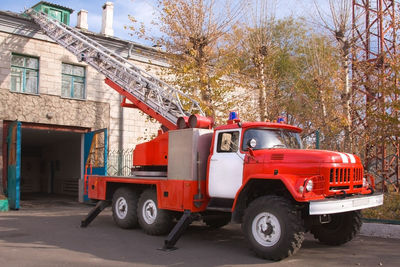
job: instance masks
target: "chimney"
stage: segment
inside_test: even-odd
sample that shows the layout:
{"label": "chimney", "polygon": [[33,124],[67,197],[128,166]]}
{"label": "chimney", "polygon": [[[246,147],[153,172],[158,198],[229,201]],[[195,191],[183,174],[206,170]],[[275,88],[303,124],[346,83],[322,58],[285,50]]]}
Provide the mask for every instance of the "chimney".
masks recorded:
{"label": "chimney", "polygon": [[102,20],[101,34],[112,36],[114,35],[114,32],[112,27],[113,19],[113,9],[114,7],[112,2],[107,2],[103,5]]}
{"label": "chimney", "polygon": [[88,15],[88,11],[84,10],[80,10],[77,15],[77,25],[76,27],[81,29],[84,30],[88,30],[88,24],[87,19]]}

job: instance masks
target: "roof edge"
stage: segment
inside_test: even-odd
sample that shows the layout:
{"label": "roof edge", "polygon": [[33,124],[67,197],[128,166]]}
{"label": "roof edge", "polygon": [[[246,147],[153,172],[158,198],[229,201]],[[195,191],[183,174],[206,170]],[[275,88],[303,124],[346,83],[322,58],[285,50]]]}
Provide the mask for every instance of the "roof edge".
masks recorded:
{"label": "roof edge", "polygon": [[37,6],[41,4],[43,4],[53,7],[61,9],[63,9],[70,12],[71,13],[73,13],[74,10],[70,8],[56,4],[45,1],[41,1],[39,2],[33,6],[32,5],[32,9]]}

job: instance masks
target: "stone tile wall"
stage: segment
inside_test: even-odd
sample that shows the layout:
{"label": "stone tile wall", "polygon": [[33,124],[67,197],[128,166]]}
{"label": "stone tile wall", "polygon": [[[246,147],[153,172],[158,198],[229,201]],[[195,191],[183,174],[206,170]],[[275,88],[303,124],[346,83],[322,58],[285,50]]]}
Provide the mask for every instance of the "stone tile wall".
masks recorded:
{"label": "stone tile wall", "polygon": [[[94,130],[108,127],[109,133],[109,149],[133,149],[135,145],[155,134],[160,124],[149,121],[148,116],[135,109],[120,108],[120,95],[104,83],[104,76],[83,62],[78,62],[74,55],[56,43],[46,40],[40,40],[4,32],[0,32],[0,129],[2,129],[2,121],[9,121],[18,120],[22,122],[42,123],[56,125],[84,127]],[[10,85],[11,53],[39,57],[39,94],[35,95],[10,92]],[[61,70],[63,62],[71,64],[86,66],[86,100],[76,100],[61,97]],[[157,71],[158,67],[132,61],[136,65],[146,70]],[[2,176],[2,160],[0,154],[0,183]],[[0,142],[0,151],[2,151],[2,142]]]}

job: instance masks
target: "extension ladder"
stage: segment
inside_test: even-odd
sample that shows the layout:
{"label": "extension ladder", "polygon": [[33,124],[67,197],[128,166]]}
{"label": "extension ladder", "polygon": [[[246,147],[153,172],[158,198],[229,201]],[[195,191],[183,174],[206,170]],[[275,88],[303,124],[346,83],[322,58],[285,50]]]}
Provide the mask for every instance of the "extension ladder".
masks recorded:
{"label": "extension ladder", "polygon": [[157,120],[163,125],[170,129],[176,129],[176,125],[178,117],[188,116],[195,113],[205,116],[198,102],[193,99],[186,94],[170,86],[161,80],[137,67],[127,60],[83,34],[79,31],[47,16],[46,14],[30,9],[25,12],[31,17],[49,37],[75,55],[79,61],[83,61],[104,75],[113,82],[107,83],[132,102],[136,107]]}

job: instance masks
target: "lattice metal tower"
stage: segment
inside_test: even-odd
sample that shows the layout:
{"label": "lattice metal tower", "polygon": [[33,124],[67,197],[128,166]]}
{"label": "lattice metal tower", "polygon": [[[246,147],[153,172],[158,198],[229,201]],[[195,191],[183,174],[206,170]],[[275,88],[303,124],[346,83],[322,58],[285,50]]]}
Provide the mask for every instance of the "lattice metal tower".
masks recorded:
{"label": "lattice metal tower", "polygon": [[366,108],[360,113],[352,115],[365,132],[364,138],[366,143],[365,162],[366,170],[377,175],[384,191],[390,182],[398,191],[400,187],[399,174],[399,153],[400,139],[398,134],[393,134],[393,129],[382,127],[386,122],[399,121],[399,111],[394,104],[398,103],[400,86],[399,80],[393,67],[399,59],[399,22],[400,6],[399,1],[391,0],[353,0],[353,40],[354,44],[352,53],[353,61],[352,73],[353,77],[353,96],[363,95],[363,104]]}

